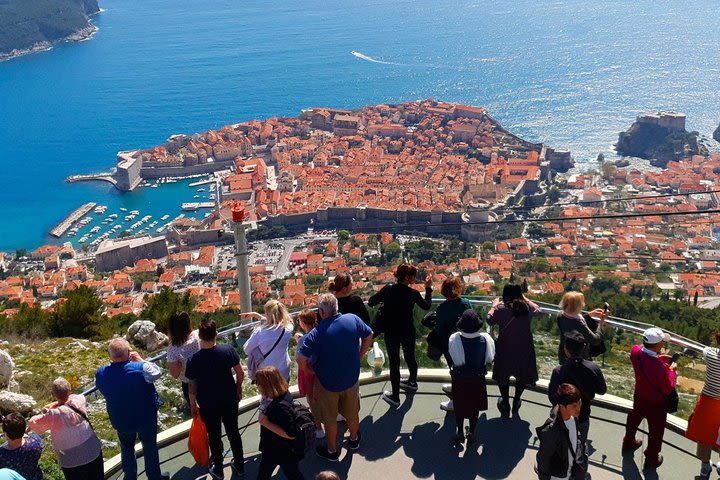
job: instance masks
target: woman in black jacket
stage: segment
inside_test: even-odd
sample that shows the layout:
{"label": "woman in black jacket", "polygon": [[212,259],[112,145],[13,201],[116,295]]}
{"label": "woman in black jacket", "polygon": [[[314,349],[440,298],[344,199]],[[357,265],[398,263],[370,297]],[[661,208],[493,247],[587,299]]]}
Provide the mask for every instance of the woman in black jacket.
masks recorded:
{"label": "woman in black jacket", "polygon": [[353,280],[351,275],[344,273],[338,273],[328,286],[329,291],[338,299],[338,312],[342,314],[351,313],[356,315],[362,319],[366,324],[370,325],[370,316],[365,304],[360,296],[351,294],[353,287]]}
{"label": "woman in black jacket", "polygon": [[[418,366],[415,357],[415,351],[416,333],[413,316],[414,306],[418,306],[424,310],[429,310],[431,306],[432,292],[432,277],[428,275],[425,282],[425,294],[423,298],[418,291],[409,286],[416,282],[417,268],[409,264],[401,264],[394,273],[398,283],[387,285],[369,299],[368,304],[374,306],[382,303],[382,314],[384,325],[385,341],[388,354],[392,392],[383,392],[383,399],[394,407],[398,407],[400,403],[399,394],[399,387],[413,391],[417,390],[417,374]],[[400,347],[409,370],[409,379],[400,381]]]}
{"label": "woman in black jacket", "polygon": [[537,436],[540,442],[536,458],[536,470],[539,480],[549,480],[553,479],[568,480],[585,480],[588,462],[584,444],[580,438],[577,420],[580,413],[582,402],[580,392],[574,385],[565,383],[559,386],[557,393],[558,404],[551,411],[550,416],[542,426],[537,428]]}

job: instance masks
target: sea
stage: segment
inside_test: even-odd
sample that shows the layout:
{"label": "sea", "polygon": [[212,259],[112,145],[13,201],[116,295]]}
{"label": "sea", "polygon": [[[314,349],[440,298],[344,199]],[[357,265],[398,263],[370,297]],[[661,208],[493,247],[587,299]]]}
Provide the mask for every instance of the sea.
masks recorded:
{"label": "sea", "polygon": [[[109,206],[106,215],[123,209],[140,211],[140,216],[179,215],[181,203],[198,195],[185,181],[124,194],[103,183],[64,183],[67,175],[108,171],[114,166],[117,151],[160,145],[170,134],[199,132],[248,119],[296,115],[304,108],[322,106],[347,108],[428,98],[485,106],[507,129],[527,139],[571,150],[579,165],[591,167],[600,152],[613,159],[612,144],[640,113],[664,108],[688,114],[687,127],[709,137],[720,121],[720,33],[717,0],[602,0],[517,0],[509,3],[490,0],[367,0],[362,2],[315,0],[100,0],[103,11],[92,19],[100,31],[88,42],[59,44],[53,50],[0,63],[0,251],[35,247],[53,240],[46,232],[79,205],[90,201]],[[100,223],[99,215],[85,230]]]}

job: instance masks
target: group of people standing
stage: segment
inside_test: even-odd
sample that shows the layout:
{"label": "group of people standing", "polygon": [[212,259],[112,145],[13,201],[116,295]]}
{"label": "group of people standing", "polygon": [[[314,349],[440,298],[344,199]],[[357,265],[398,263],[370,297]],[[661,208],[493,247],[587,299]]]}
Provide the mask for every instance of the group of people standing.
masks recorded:
{"label": "group of people standing", "polygon": [[[305,452],[298,451],[296,440],[303,435],[296,422],[297,412],[288,388],[293,360],[289,356],[290,342],[297,341],[298,389],[306,396],[315,421],[315,436],[327,440],[315,449],[318,455],[333,462],[339,460],[338,421],[347,422],[347,449],[356,450],[361,445],[359,376],[361,359],[377,335],[384,334],[389,362],[391,389],[381,396],[390,406],[399,407],[401,390],[412,394],[417,388],[415,305],[426,311],[431,308],[432,280],[427,276],[424,295],[410,285],[417,284],[418,270],[405,263],[395,270],[396,283],[385,286],[369,299],[368,305],[380,307],[374,323],[361,297],[352,294],[352,276],[339,273],[329,285],[330,293],[319,295],[317,310],[305,310],[297,316],[301,332],[293,336],[294,322],[283,304],[273,299],[265,304],[264,315],[250,313],[259,323],[244,346],[250,377],[261,395],[259,414],[261,459],[257,479],[268,480],[278,466],[289,480],[304,479],[298,465]],[[445,299],[437,308],[432,332],[450,370],[451,384],[442,387],[451,399],[440,406],[456,416],[455,443],[474,442],[480,412],[488,409],[486,377],[489,365],[500,392],[496,405],[502,418],[519,415],[524,389],[534,386],[539,379],[532,330],[532,319],[542,314],[538,305],[525,298],[519,285],[506,285],[484,320],[463,296],[464,286],[459,276],[445,279],[440,290]],[[553,406],[548,419],[536,431],[540,441],[535,467],[539,480],[586,479],[587,450],[592,400],[607,390],[602,370],[591,358],[604,350],[603,325],[609,309],[596,309],[586,315],[583,293],[567,292],[560,303],[558,365],[552,372],[547,396]],[[170,375],[182,382],[183,395],[192,414],[201,418],[207,429],[211,461],[208,471],[213,478],[223,478],[224,457],[221,430],[224,426],[233,456],[230,467],[238,474],[244,474],[243,442],[238,427],[238,404],[242,397],[245,372],[235,346],[217,343],[217,326],[207,316],[194,331],[189,314],[180,312],[170,316],[167,358]],[[72,394],[69,382],[60,377],[51,386],[55,400],[27,422],[20,414],[5,415],[1,424],[8,440],[0,449],[0,479],[43,479],[38,464],[44,440],[34,432],[50,431],[61,467],[67,479],[103,479],[101,444],[87,416],[85,397]],[[157,444],[157,413],[160,402],[154,384],[163,374],[159,366],[143,360],[123,338],[114,338],[107,347],[111,362],[96,371],[96,385],[104,396],[110,420],[120,441],[124,479],[137,479],[135,441],[142,442],[146,475],[151,480],[168,479],[170,474],[161,472]],[[648,444],[645,451],[645,468],[658,468],[664,461],[660,453],[668,410],[668,399],[676,389],[676,360],[660,353],[670,339],[661,329],[651,327],[643,333],[643,344],[634,346],[629,354],[635,374],[634,405],[627,418],[622,452],[632,452],[643,444],[635,436],[643,418],[648,421]],[[703,353],[707,364],[707,379],[685,435],[698,443],[702,479],[709,479],[711,451],[718,448],[720,421],[720,349],[708,347]],[[400,351],[410,372],[405,380],[400,375]],[[323,472],[317,478],[334,479],[332,472]]]}

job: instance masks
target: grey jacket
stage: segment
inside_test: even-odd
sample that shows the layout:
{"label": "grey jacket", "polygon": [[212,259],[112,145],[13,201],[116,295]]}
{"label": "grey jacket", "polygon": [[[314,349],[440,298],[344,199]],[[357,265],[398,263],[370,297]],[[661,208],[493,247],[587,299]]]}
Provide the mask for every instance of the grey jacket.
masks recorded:
{"label": "grey jacket", "polygon": [[543,425],[536,429],[536,433],[539,440],[539,447],[536,458],[536,471],[539,480],[550,480],[551,476],[562,478],[566,475],[571,461],[574,465],[570,478],[574,480],[584,480],[588,462],[584,444],[580,440],[578,428],[578,435],[574,443],[582,450],[576,453],[576,458],[581,458],[579,463],[569,457],[569,448],[570,442],[568,430],[558,411],[560,409],[556,406],[551,409],[550,415]]}

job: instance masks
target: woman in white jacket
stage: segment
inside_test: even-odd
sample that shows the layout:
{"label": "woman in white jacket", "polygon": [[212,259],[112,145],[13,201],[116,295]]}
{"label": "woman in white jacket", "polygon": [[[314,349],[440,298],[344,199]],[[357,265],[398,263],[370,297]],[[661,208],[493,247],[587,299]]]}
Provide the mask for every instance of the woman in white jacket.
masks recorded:
{"label": "woman in white jacket", "polygon": [[[460,444],[467,438],[468,445],[476,440],[476,427],[480,411],[487,410],[488,406],[486,381],[485,376],[487,372],[486,365],[493,361],[495,353],[495,346],[490,334],[480,331],[483,325],[483,319],[473,310],[466,310],[461,316],[457,324],[458,331],[451,335],[449,342],[449,353],[452,358],[453,364],[451,369],[452,391],[457,428],[457,432],[453,439]],[[469,429],[467,435],[464,435],[464,419],[469,419]]]}

